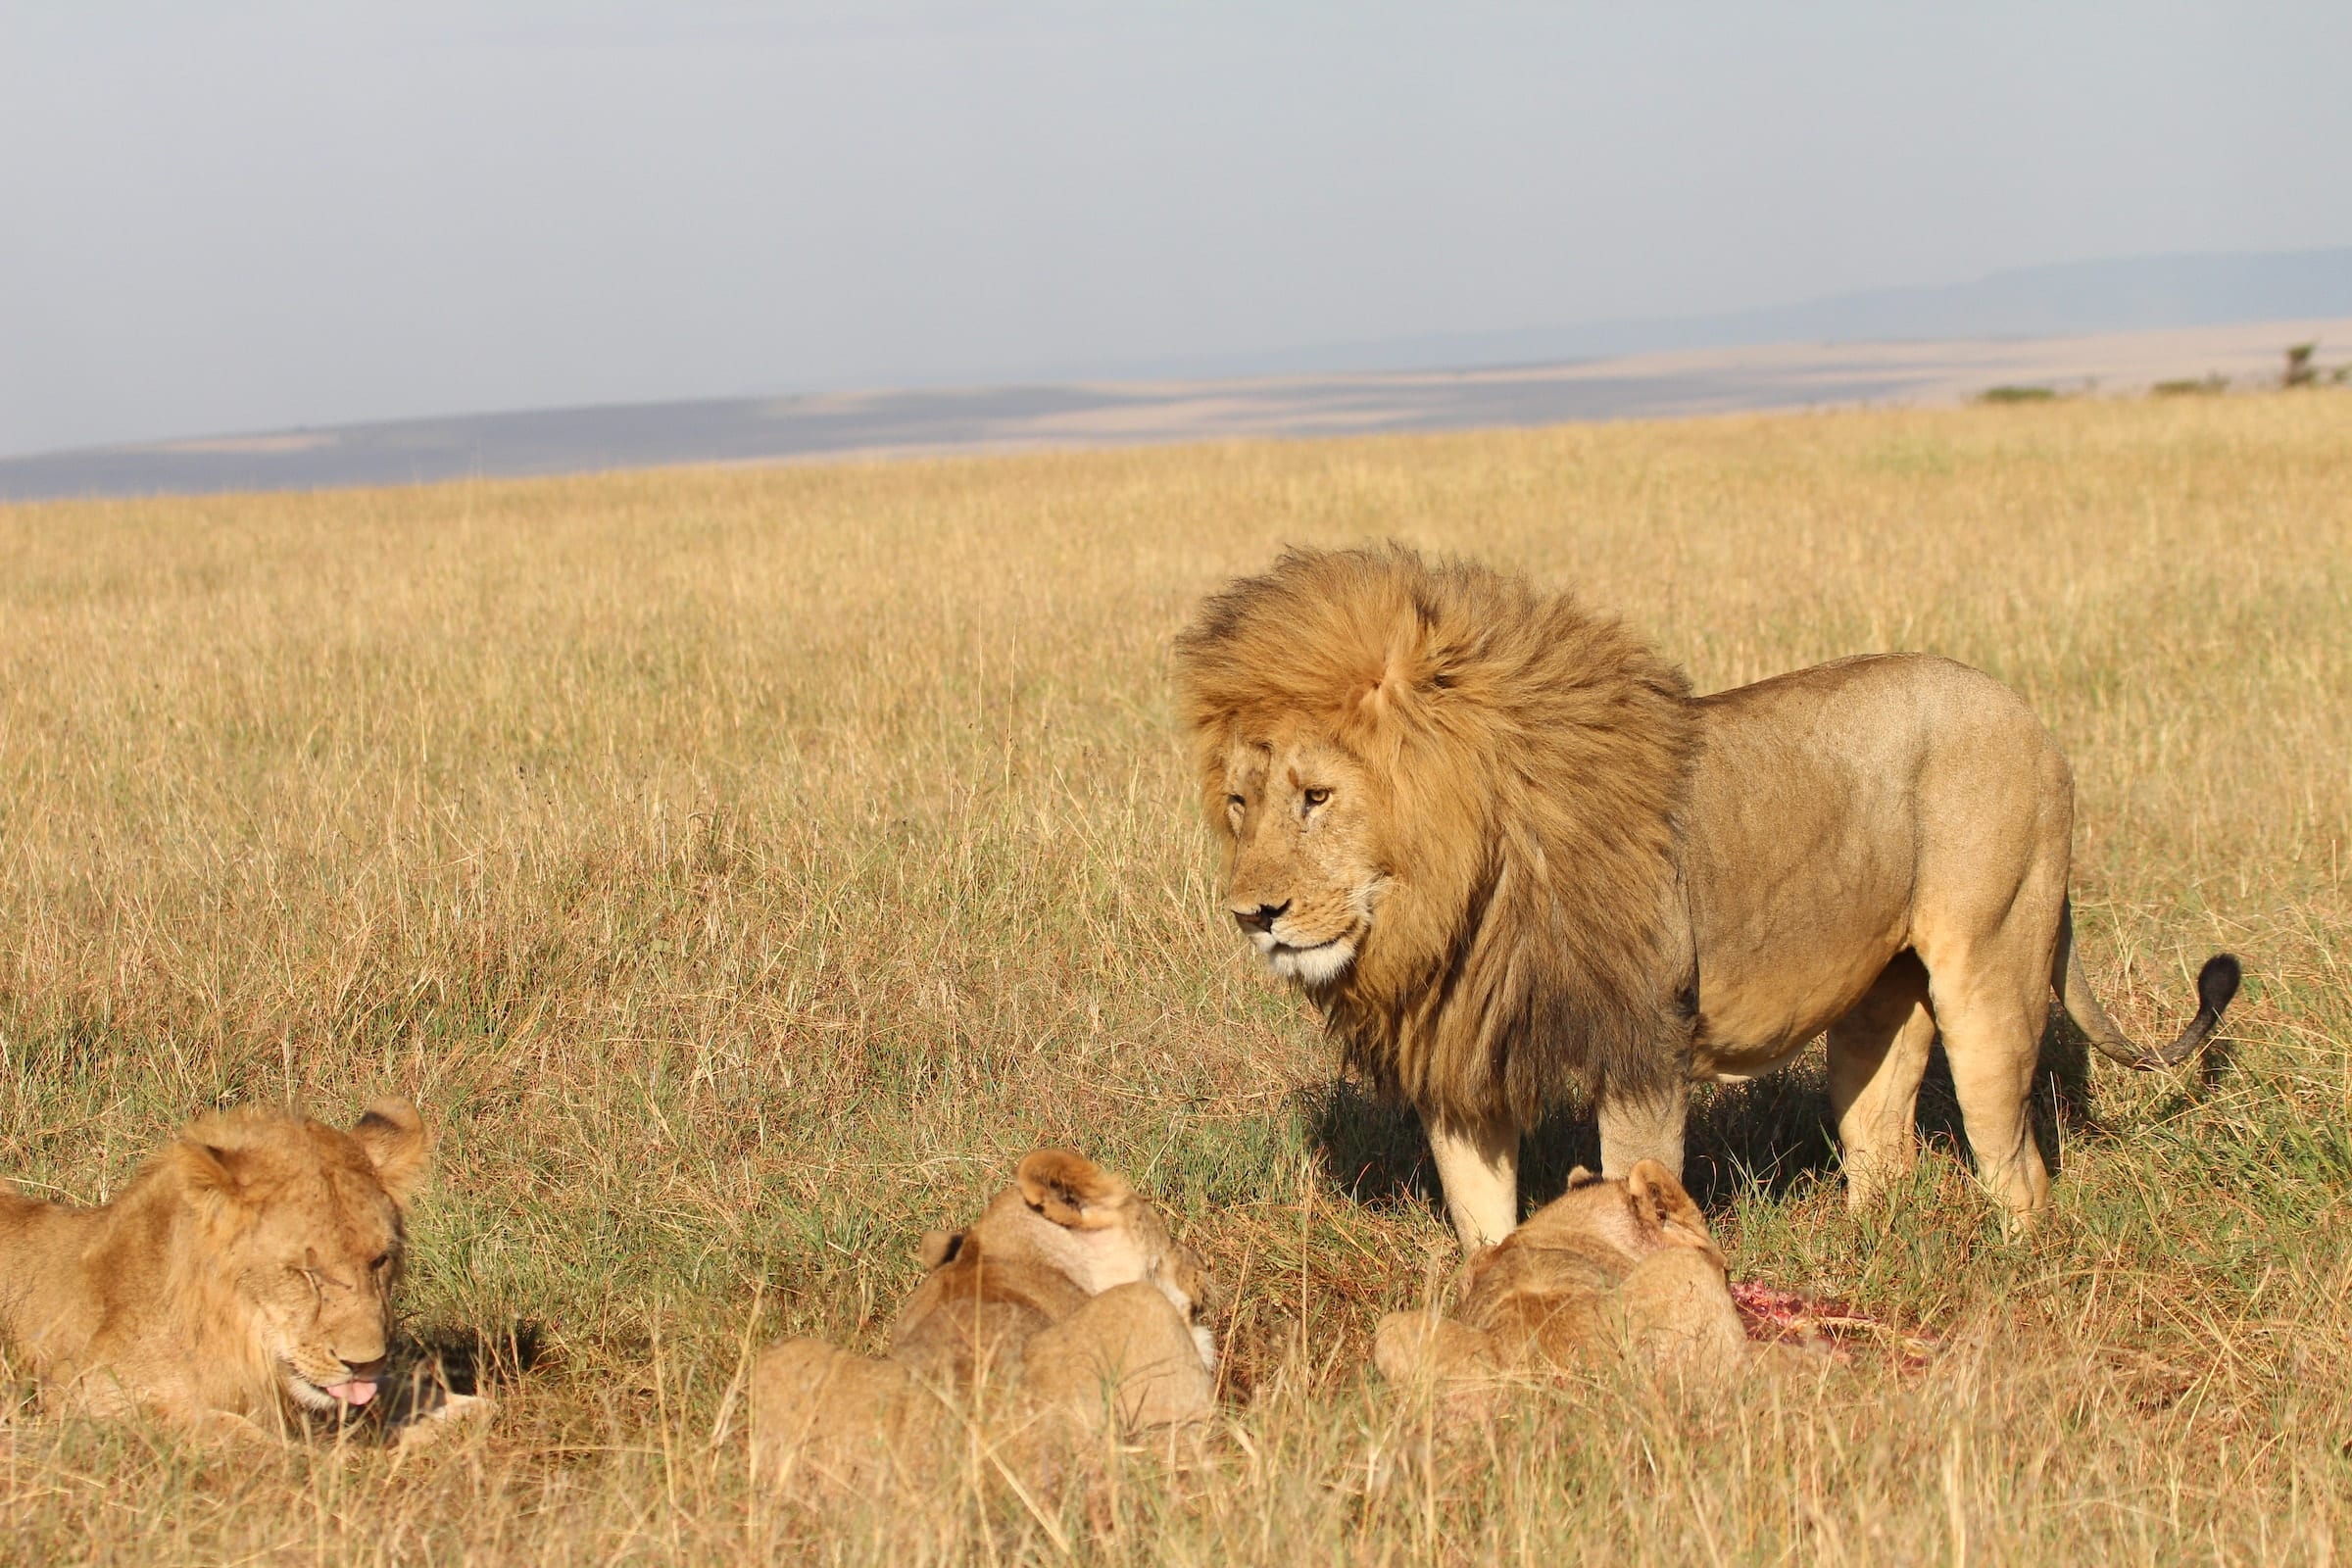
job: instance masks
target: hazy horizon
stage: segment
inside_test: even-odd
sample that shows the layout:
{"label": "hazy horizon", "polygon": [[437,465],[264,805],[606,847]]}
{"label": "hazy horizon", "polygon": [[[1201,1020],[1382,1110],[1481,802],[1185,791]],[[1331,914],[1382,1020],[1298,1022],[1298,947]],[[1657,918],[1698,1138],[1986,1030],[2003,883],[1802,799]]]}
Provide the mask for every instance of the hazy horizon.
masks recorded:
{"label": "hazy horizon", "polygon": [[527,4],[488,19],[447,4],[336,11],[246,4],[195,20],[164,7],[10,11],[0,25],[0,199],[12,217],[0,253],[0,453],[410,416],[1015,376],[1063,367],[1755,309],[1862,289],[1966,281],[2002,270],[2119,256],[2317,249],[2352,242],[2352,172],[2323,149],[2352,145],[2352,107],[2333,72],[2352,52],[2352,12],[2316,5],[2143,7],[2128,27],[2083,5],[1900,16],[1850,4],[1786,18],[1725,9],[1656,13],[1493,3],[1446,9],[898,5],[850,8]]}

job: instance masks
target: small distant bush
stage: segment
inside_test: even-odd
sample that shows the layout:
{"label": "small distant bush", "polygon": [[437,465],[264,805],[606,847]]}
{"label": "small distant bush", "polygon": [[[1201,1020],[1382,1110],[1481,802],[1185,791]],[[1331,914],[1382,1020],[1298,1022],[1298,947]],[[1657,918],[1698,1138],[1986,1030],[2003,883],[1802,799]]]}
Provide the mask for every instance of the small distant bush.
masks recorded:
{"label": "small distant bush", "polygon": [[2152,395],[2160,397],[2214,395],[2225,392],[2230,384],[2227,377],[2215,371],[2200,378],[2172,379],[2156,382],[2151,389]]}
{"label": "small distant bush", "polygon": [[2003,405],[2054,401],[2060,396],[2053,387],[2039,385],[1997,385],[1979,392],[1976,401],[1983,404]]}
{"label": "small distant bush", "polygon": [[2316,341],[2288,346],[2285,352],[2286,366],[2281,378],[2281,387],[2290,388],[2312,385],[2315,381],[2318,371],[2312,362],[2318,346]]}

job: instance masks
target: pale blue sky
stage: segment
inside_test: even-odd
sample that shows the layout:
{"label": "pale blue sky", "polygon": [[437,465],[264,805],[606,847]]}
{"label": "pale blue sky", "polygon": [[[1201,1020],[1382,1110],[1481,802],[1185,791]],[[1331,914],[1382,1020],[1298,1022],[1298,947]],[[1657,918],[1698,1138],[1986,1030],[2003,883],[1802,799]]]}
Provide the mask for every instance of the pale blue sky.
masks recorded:
{"label": "pale blue sky", "polygon": [[557,4],[204,5],[19,0],[0,10],[0,451],[403,415],[1004,376],[1172,355],[1738,308],[1866,286],[1966,279],[2001,267],[2150,252],[2305,248],[2352,240],[2352,4],[1868,5],[1430,3],[731,5],[676,0]]}

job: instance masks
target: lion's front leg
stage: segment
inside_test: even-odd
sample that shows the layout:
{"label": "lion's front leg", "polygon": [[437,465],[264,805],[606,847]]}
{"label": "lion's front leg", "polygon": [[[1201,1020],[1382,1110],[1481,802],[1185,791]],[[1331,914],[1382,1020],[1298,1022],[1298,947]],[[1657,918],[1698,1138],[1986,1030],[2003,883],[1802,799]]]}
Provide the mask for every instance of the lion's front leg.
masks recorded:
{"label": "lion's front leg", "polygon": [[1424,1114],[1424,1122],[1449,1213],[1465,1252],[1503,1240],[1517,1225],[1519,1129],[1505,1120],[1471,1122]]}
{"label": "lion's front leg", "polygon": [[1680,1180],[1684,1169],[1688,1081],[1678,1073],[1663,1090],[1643,1095],[1603,1090],[1595,1107],[1604,1178],[1622,1179],[1643,1158],[1656,1159]]}

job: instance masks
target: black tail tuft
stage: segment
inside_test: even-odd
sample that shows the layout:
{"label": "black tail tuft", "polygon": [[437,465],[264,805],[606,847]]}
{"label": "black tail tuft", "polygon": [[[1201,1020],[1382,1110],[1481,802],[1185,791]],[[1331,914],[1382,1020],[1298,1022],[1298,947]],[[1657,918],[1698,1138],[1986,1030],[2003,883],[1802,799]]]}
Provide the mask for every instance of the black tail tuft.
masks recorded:
{"label": "black tail tuft", "polygon": [[2141,1070],[2168,1069],[2189,1058],[2205,1046],[2220,1024],[2222,1014],[2236,995],[2243,973],[2237,957],[2226,953],[2213,956],[2201,968],[2197,983],[2201,1008],[2176,1041],[2164,1050],[2147,1052],[2133,1065]]}
{"label": "black tail tuft", "polygon": [[2201,968],[2197,983],[2201,1016],[2216,1022],[2237,995],[2242,979],[2242,969],[2239,959],[2231,954],[2220,953],[2209,958]]}

